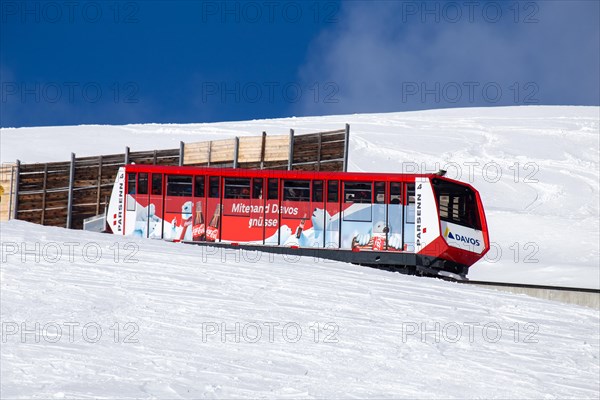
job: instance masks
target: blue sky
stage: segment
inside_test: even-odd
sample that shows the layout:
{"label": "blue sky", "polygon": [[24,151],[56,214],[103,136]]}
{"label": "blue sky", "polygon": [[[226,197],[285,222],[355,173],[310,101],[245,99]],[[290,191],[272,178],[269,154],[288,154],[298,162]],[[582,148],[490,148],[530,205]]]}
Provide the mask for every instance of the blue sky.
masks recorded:
{"label": "blue sky", "polygon": [[598,1],[481,2],[411,1],[366,2],[260,1],[227,2],[217,1],[2,1],[0,10],[0,80],[2,85],[0,127],[12,127],[49,125],[206,122],[295,116],[398,111],[439,108],[539,104],[576,105],[600,105],[600,10]]}

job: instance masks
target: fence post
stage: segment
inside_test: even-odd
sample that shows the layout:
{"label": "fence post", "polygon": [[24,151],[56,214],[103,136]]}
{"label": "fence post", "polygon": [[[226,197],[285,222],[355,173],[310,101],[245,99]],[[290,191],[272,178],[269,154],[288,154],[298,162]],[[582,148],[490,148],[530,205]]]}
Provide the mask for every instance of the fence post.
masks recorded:
{"label": "fence post", "polygon": [[[10,211],[12,211],[12,219],[17,219],[18,209],[18,201],[20,177],[20,160],[17,159],[16,162],[14,169],[14,188],[15,186],[14,193],[14,208]],[[12,188],[13,183],[13,179],[11,179],[11,195],[13,191]]]}
{"label": "fence post", "polygon": [[345,127],[344,148],[343,170],[343,172],[347,172],[348,164],[349,143],[350,124],[346,124]]}
{"label": "fence post", "polygon": [[322,154],[322,133],[321,131],[318,135],[318,144],[317,159],[317,163],[316,170],[319,171],[320,171]]}
{"label": "fence post", "polygon": [[179,156],[179,166],[183,166],[184,164],[184,142],[182,141],[180,141]]}
{"label": "fence post", "polygon": [[101,155],[100,154],[99,159],[98,177],[97,182],[97,197],[96,202],[97,200],[96,209],[96,215],[99,215],[100,211],[101,192],[102,176],[103,156]]}
{"label": "fence post", "polygon": [[233,168],[238,168],[239,147],[239,137],[235,137],[234,146],[233,164]]}
{"label": "fence post", "polygon": [[262,134],[261,152],[260,159],[260,169],[264,169],[265,147],[266,149],[266,131],[263,131]]}
{"label": "fence post", "polygon": [[129,164],[130,158],[130,148],[127,146],[126,145],[125,151],[125,155],[124,164],[127,165]]}
{"label": "fence post", "polygon": [[209,168],[211,164],[212,146],[212,141],[209,141],[208,150],[208,160],[207,165]]}
{"label": "fence post", "polygon": [[45,215],[47,187],[48,168],[48,164],[46,162],[44,170],[43,185],[42,205],[41,218],[41,225],[44,225],[45,221]]}
{"label": "fence post", "polygon": [[289,145],[288,164],[288,170],[292,170],[293,158],[294,137],[294,130],[290,128],[289,139]]}
{"label": "fence post", "polygon": [[67,214],[66,229],[70,229],[72,225],[72,214],[73,196],[73,192],[75,173],[75,153],[71,153],[70,171],[69,178],[68,200],[67,209]]}

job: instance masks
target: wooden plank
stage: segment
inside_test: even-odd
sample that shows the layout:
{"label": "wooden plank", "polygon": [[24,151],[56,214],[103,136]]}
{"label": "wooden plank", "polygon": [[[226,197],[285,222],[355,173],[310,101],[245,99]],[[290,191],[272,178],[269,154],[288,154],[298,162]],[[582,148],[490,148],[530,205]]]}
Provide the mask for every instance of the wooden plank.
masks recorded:
{"label": "wooden plank", "polygon": [[212,142],[211,151],[211,163],[227,162],[231,162],[233,161],[235,141],[234,139],[223,139],[225,140],[214,141]]}
{"label": "wooden plank", "polygon": [[289,136],[285,135],[280,135],[276,136],[267,136],[265,146],[265,153],[264,160],[265,162],[276,161],[285,161],[288,159],[289,147]]}
{"label": "wooden plank", "polygon": [[240,163],[245,162],[259,162],[261,157],[263,137],[261,136],[254,137],[240,137],[238,160]]}
{"label": "wooden plank", "polygon": [[199,142],[195,143],[185,143],[184,148],[184,165],[188,165],[192,164],[208,162],[208,154],[209,150],[210,142]]}

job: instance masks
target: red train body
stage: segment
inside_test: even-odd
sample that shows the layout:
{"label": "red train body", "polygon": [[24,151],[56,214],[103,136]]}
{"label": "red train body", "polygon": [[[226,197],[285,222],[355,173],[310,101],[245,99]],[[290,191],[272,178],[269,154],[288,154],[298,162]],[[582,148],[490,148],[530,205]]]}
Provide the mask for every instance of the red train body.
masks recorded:
{"label": "red train body", "polygon": [[107,213],[107,225],[114,234],[215,245],[233,245],[270,252],[307,254],[360,264],[427,274],[465,277],[469,268],[489,250],[489,239],[485,215],[479,194],[472,186],[434,174],[391,174],[230,169],[128,165],[119,169]]}

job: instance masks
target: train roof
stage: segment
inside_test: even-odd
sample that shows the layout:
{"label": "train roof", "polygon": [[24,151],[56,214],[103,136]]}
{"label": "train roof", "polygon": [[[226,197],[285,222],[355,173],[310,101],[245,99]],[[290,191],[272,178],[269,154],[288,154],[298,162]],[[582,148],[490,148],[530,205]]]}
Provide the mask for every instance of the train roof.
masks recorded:
{"label": "train roof", "polygon": [[321,171],[310,171],[262,169],[222,168],[191,166],[166,166],[142,164],[129,164],[125,166],[127,172],[147,172],[181,174],[188,174],[192,175],[201,173],[208,175],[212,174],[221,176],[240,177],[252,176],[252,177],[275,178],[300,179],[319,179],[362,180],[366,178],[370,180],[380,180],[387,181],[392,180],[404,182],[408,182],[413,180],[417,177],[421,177],[433,179],[436,178],[471,187],[469,184],[444,177],[438,173],[415,174],[407,173],[384,173],[362,172],[343,172]]}

